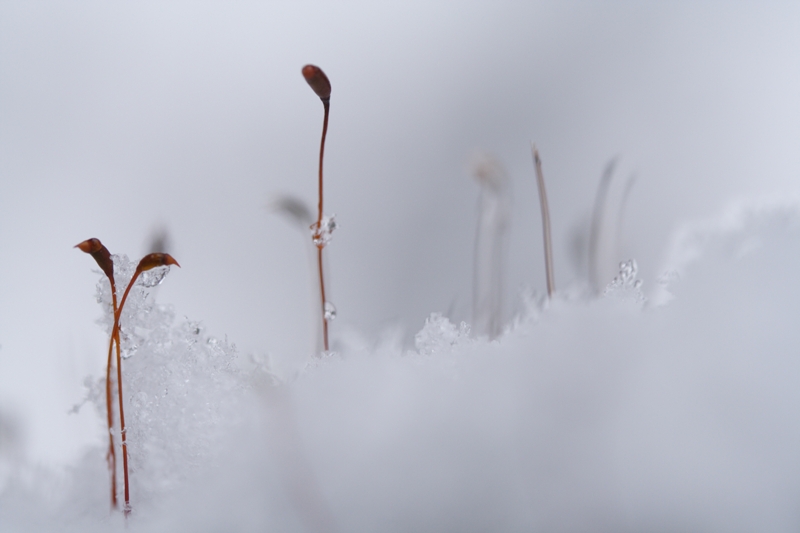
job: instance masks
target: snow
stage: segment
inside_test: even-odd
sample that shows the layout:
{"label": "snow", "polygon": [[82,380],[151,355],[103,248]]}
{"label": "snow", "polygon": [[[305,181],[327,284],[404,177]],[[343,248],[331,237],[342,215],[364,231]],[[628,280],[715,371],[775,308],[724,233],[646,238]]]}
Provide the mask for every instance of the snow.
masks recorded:
{"label": "snow", "polygon": [[[799,357],[800,333],[794,320],[800,311],[800,224],[800,204],[786,200],[742,203],[718,217],[678,229],[665,264],[676,274],[651,290],[631,278],[633,263],[624,263],[626,282],[599,298],[561,296],[525,311],[494,341],[472,335],[467,324],[456,325],[437,312],[427,318],[411,351],[398,342],[343,342],[332,355],[311,360],[300,373],[281,379],[271,374],[268,362],[240,357],[232,344],[212,338],[197,322],[176,320],[171,307],[155,303],[145,288],[132,291],[129,316],[140,348],[123,364],[129,408],[134,512],[126,528],[118,513],[109,514],[103,448],[94,448],[62,474],[19,466],[0,497],[0,524],[8,531],[192,531],[664,531],[797,531],[800,519],[795,507],[800,493]],[[98,281],[102,309],[109,310],[103,277]],[[134,264],[118,255],[123,273]],[[668,290],[673,299],[652,299]]]}

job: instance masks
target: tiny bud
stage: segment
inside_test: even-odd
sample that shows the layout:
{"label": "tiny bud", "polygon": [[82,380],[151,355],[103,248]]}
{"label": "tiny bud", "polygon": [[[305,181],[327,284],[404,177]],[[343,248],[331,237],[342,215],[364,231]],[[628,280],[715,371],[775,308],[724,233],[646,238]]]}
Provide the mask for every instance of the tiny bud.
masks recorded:
{"label": "tiny bud", "polygon": [[113,280],[113,263],[110,253],[98,238],[91,238],[80,243],[74,246],[82,251],[91,255],[106,275]]}
{"label": "tiny bud", "polygon": [[181,267],[174,258],[168,254],[164,253],[151,253],[142,258],[137,266],[137,271],[142,272],[161,266],[174,265]]}
{"label": "tiny bud", "polygon": [[103,246],[99,239],[95,238],[91,238],[84,241],[74,246],[78,248],[82,251],[90,254],[99,251]]}
{"label": "tiny bud", "polygon": [[331,85],[327,77],[321,69],[317,66],[308,64],[303,67],[302,73],[307,82],[318,96],[324,101],[329,100],[331,93]]}

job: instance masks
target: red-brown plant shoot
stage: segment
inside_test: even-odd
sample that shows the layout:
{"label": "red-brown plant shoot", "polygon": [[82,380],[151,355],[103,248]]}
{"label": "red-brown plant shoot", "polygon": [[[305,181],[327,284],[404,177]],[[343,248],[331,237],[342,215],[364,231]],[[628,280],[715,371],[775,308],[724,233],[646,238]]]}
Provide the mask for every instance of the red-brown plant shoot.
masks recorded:
{"label": "red-brown plant shoot", "polygon": [[329,351],[328,330],[328,320],[326,316],[326,302],[322,252],[327,240],[323,236],[323,232],[330,230],[322,227],[323,217],[323,163],[325,143],[327,131],[330,105],[331,85],[327,77],[319,67],[309,64],[302,67],[302,74],[309,85],[321,100],[324,107],[324,115],[319,158],[319,189],[318,220],[311,226],[314,231],[312,238],[317,247],[317,257],[321,298],[321,304],[323,339],[323,346],[325,351]]}
{"label": "red-brown plant shoot", "polygon": [[117,342],[117,368],[118,398],[120,417],[120,430],[122,445],[124,488],[124,498],[125,502],[124,511],[127,518],[131,510],[130,503],[128,464],[125,417],[124,419],[123,395],[120,344],[120,319],[123,308],[131,289],[142,272],[161,266],[175,265],[180,267],[177,261],[168,254],[164,253],[151,253],[142,258],[128,284],[118,307],[115,312],[111,343]]}
{"label": "red-brown plant shoot", "polygon": [[[109,346],[106,377],[106,398],[107,420],[109,439],[109,446],[107,454],[107,460],[111,478],[111,509],[117,509],[116,480],[116,459],[113,435],[113,400],[111,376],[114,337],[112,332],[111,342]],[[82,251],[91,255],[106,275],[109,281],[111,289],[113,312],[116,316],[117,306],[117,297],[111,255],[107,248],[103,245],[99,239],[91,238],[74,246]]]}

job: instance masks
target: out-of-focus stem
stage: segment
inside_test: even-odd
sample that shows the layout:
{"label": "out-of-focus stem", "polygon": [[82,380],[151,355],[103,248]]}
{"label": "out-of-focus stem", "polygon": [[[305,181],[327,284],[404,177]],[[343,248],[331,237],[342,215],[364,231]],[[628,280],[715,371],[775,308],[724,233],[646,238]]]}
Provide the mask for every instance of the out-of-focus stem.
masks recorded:
{"label": "out-of-focus stem", "polygon": [[618,258],[621,256],[621,249],[622,239],[623,223],[626,209],[630,193],[635,183],[636,179],[636,175],[631,175],[626,182],[621,201],[620,202],[617,218],[615,232],[615,246],[614,250]]}
{"label": "out-of-focus stem", "polygon": [[599,271],[599,243],[605,216],[605,211],[608,192],[613,175],[616,162],[616,158],[610,161],[606,167],[600,181],[596,194],[590,232],[588,265],[589,263],[589,279],[593,289],[597,292],[601,291],[602,284],[601,275]]}
{"label": "out-of-focus stem", "polygon": [[504,240],[509,213],[509,187],[507,177],[501,165],[488,154],[474,160],[473,170],[480,187],[480,193],[478,205],[478,221],[475,238],[473,284],[473,328],[477,335],[487,335],[490,340],[500,336],[503,328],[503,284]]}
{"label": "out-of-focus stem", "polygon": [[554,273],[553,268],[552,249],[551,232],[549,210],[545,186],[540,157],[536,147],[532,142],[531,146],[535,167],[541,209],[543,229],[544,249],[548,298],[552,298],[555,291]]}

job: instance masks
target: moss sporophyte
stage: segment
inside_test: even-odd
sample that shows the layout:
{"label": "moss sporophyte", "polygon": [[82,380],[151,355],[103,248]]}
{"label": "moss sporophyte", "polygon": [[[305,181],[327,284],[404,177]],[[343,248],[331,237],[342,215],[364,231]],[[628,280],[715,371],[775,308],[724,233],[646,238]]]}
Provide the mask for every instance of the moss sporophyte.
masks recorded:
{"label": "moss sporophyte", "polygon": [[116,345],[116,373],[123,468],[124,513],[127,518],[131,511],[126,433],[123,399],[123,386],[121,362],[120,319],[127,298],[138,277],[144,272],[160,267],[173,265],[180,266],[176,260],[166,253],[150,253],[140,260],[118,306],[113,262],[110,252],[97,238],[91,238],[75,246],[94,258],[110,282],[112,298],[112,308],[114,319],[109,344],[106,377],[106,399],[107,421],[109,436],[109,446],[107,456],[111,479],[111,507],[115,510],[118,506],[116,491],[116,458],[113,434],[113,416],[112,355]]}
{"label": "moss sporophyte", "polygon": [[324,217],[323,206],[323,164],[325,143],[328,125],[330,105],[331,84],[324,72],[318,66],[307,64],[302,69],[302,73],[306,81],[322,102],[324,107],[324,113],[323,126],[320,147],[318,181],[319,192],[318,215],[317,221],[311,227],[313,241],[317,248],[317,261],[318,265],[321,305],[323,345],[325,353],[329,350],[328,329],[328,321],[332,314],[329,310],[333,307],[326,301],[322,251],[330,237],[330,232],[336,227],[332,218]]}

